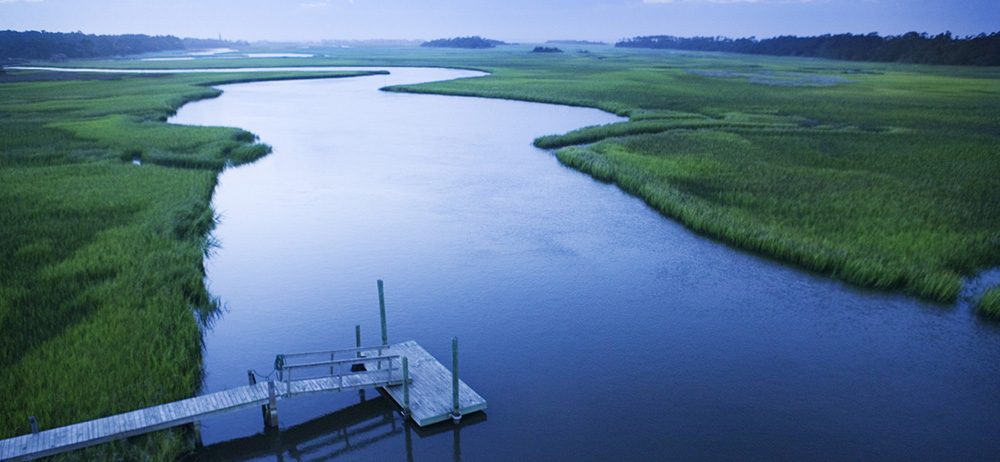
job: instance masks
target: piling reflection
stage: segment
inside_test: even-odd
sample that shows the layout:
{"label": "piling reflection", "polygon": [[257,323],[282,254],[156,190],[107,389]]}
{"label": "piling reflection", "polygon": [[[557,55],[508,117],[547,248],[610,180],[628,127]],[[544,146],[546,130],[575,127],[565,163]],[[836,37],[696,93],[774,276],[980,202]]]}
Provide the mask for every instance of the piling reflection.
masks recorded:
{"label": "piling reflection", "polygon": [[461,461],[461,442],[460,433],[462,428],[484,422],[487,418],[483,411],[463,417],[460,424],[456,425],[449,421],[422,429],[399,414],[399,409],[391,400],[382,395],[366,401],[362,393],[360,403],[324,416],[285,429],[267,429],[262,433],[251,436],[218,443],[200,448],[194,460],[209,461],[247,461],[251,460],[300,461],[330,461],[402,435],[407,462],[414,461],[414,434],[418,440],[448,433],[453,434],[453,460]]}

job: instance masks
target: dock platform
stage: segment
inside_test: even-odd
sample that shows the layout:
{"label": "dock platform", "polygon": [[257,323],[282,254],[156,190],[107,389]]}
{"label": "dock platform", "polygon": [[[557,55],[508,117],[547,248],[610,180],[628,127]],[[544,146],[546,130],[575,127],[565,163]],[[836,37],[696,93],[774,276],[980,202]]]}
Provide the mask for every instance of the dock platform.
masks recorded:
{"label": "dock platform", "polygon": [[[410,406],[410,416],[417,425],[421,427],[452,419],[453,404],[452,373],[414,341],[391,345],[385,354],[408,358],[411,382],[409,384]],[[486,400],[462,381],[459,379],[459,415],[464,415],[479,411],[485,410],[487,405]],[[400,406],[404,406],[404,391],[402,385],[382,387]]]}

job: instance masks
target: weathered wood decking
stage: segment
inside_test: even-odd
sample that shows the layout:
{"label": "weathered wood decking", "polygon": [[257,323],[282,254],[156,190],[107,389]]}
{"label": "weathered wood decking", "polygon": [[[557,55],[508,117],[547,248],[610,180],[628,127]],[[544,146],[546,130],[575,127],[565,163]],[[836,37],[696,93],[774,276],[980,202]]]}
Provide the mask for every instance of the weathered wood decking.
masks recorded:
{"label": "weathered wood decking", "polygon": [[[0,460],[29,460],[193,422],[214,415],[271,402],[271,385],[276,399],[306,394],[341,391],[373,387],[381,387],[398,402],[402,403],[402,373],[398,356],[410,356],[410,407],[414,421],[421,427],[450,418],[452,389],[450,372],[415,342],[407,342],[401,344],[337,351],[367,357],[350,360],[334,360],[286,366],[283,381],[263,382],[72,425],[21,436],[0,441]],[[487,402],[464,383],[460,383],[460,401],[462,415],[484,409]],[[291,379],[292,371],[307,368],[329,370],[329,377]],[[351,363],[364,363],[368,371],[349,371]],[[332,357],[334,352],[321,352]]]}
{"label": "weathered wood decking", "polygon": [[[405,343],[391,345],[385,354],[396,355],[408,358],[410,378],[409,390],[411,419],[421,427],[451,419],[453,404],[452,376],[450,371],[413,340]],[[460,380],[459,385],[459,408],[461,416],[486,409],[487,404],[484,398]],[[403,406],[404,397],[403,385],[382,387],[399,405]]]}

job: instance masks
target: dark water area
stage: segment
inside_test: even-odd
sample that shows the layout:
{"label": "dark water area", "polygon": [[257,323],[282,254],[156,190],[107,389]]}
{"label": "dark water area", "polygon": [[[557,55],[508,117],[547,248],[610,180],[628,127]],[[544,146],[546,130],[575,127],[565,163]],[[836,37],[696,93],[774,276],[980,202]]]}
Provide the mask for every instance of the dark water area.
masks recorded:
{"label": "dark water area", "polygon": [[559,165],[551,153],[531,147],[533,138],[620,119],[596,110],[497,100],[379,92],[381,86],[479,75],[472,72],[436,69],[392,69],[388,76],[228,85],[220,98],[188,104],[172,123],[237,126],[258,134],[275,152],[257,163],[224,171],[213,203],[222,220],[214,234],[222,246],[207,262],[210,290],[227,308],[206,334],[206,393],[247,384],[247,369],[270,373],[276,354],[354,347],[354,325],[361,325],[365,345],[380,342],[376,279],[385,280],[389,342],[415,340],[440,360],[449,359],[451,337],[461,340],[461,377],[490,403],[484,414],[423,429],[405,423],[393,402],[373,389],[296,398],[279,401],[280,431],[265,431],[259,409],[210,418],[201,423],[204,460],[720,460],[886,460],[996,460],[1000,450],[1000,326],[980,320],[966,301],[946,306],[857,288],[739,251],[694,234],[617,189]]}

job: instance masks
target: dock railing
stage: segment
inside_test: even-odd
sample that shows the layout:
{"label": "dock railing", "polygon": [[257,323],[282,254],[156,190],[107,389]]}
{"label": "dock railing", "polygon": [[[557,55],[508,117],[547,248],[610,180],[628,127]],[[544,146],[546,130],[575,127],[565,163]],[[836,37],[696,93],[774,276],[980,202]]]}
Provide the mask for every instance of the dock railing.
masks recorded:
{"label": "dock railing", "polygon": [[[402,383],[401,357],[397,355],[383,355],[388,346],[378,346],[320,351],[280,355],[276,355],[275,368],[278,374],[278,380],[285,383],[288,395],[294,394],[293,383],[320,378],[331,378],[339,384],[337,388],[343,388],[345,376],[365,374],[371,380],[387,385],[397,385]],[[372,356],[364,356],[363,353],[375,354]]]}

